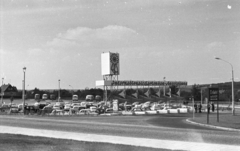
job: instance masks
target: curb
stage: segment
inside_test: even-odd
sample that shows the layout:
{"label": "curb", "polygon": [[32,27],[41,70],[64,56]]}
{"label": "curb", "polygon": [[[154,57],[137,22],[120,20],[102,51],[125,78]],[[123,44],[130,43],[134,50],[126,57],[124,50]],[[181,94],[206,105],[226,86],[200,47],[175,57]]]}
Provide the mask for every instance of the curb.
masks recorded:
{"label": "curb", "polygon": [[197,125],[208,127],[218,129],[230,131],[235,131],[240,132],[240,129],[229,128],[217,126],[205,124],[194,122],[189,119],[186,119],[186,122]]}

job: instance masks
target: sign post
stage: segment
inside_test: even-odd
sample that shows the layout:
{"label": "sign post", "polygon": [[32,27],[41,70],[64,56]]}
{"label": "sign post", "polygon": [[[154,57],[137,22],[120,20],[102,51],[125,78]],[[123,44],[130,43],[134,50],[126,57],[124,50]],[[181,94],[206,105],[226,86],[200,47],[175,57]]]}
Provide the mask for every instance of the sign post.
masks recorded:
{"label": "sign post", "polygon": [[209,110],[210,106],[209,103],[209,99],[207,99],[207,124],[209,124],[209,116],[210,108]]}
{"label": "sign post", "polygon": [[194,106],[195,102],[194,101],[194,97],[192,95],[192,105],[193,111],[192,109],[193,113],[193,120],[195,117],[195,110]]}
{"label": "sign post", "polygon": [[217,122],[219,122],[219,88],[209,88],[209,101],[212,102],[217,102]]}

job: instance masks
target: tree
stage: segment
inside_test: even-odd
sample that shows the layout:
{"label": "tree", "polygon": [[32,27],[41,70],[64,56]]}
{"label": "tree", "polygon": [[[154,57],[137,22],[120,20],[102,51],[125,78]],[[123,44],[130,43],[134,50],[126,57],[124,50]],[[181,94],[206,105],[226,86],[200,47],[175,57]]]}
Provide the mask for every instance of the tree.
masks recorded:
{"label": "tree", "polygon": [[191,94],[195,101],[196,100],[201,100],[201,93],[199,88],[198,90],[198,87],[195,83],[192,87]]}
{"label": "tree", "polygon": [[181,91],[181,97],[185,98],[183,99],[189,100],[189,99],[191,96],[191,92]]}

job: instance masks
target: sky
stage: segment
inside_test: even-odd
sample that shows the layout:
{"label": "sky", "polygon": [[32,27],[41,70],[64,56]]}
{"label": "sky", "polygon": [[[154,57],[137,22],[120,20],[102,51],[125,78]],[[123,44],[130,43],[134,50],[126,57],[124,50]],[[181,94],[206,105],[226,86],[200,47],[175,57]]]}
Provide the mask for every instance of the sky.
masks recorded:
{"label": "sky", "polygon": [[106,52],[118,52],[120,56],[120,71],[119,80],[149,80],[162,81],[164,76],[169,81],[187,81],[189,85],[194,84],[205,84],[231,81],[231,65],[221,60],[213,59],[218,57],[232,64],[234,71],[234,77],[235,81],[240,81],[240,0],[234,0],[115,0],[20,0],[0,0],[0,77],[4,79],[5,84],[10,83],[20,89],[22,88],[23,72],[23,67],[26,67],[26,88],[54,89],[58,89],[58,81],[60,78],[60,87],[66,89],[74,89],[95,88],[95,81],[102,79],[101,70],[101,53]]}

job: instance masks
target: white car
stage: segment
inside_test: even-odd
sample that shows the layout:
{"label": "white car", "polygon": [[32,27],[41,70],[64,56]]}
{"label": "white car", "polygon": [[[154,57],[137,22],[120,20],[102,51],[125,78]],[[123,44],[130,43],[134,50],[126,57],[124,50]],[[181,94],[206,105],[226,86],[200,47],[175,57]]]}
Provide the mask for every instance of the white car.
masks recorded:
{"label": "white car", "polygon": [[[23,102],[21,105],[20,103],[17,107],[20,109],[22,109],[23,105]],[[26,104],[25,102],[25,106],[28,106],[27,102]],[[13,104],[13,106],[14,106],[14,105]]]}
{"label": "white car", "polygon": [[113,108],[107,108],[105,111],[105,113],[113,113]]}
{"label": "white car", "polygon": [[82,102],[81,101],[80,106],[86,106],[87,104],[87,102]]}
{"label": "white car", "polygon": [[82,109],[78,112],[81,114],[81,113],[84,114],[82,113],[87,114],[90,112],[90,109]]}
{"label": "white car", "polygon": [[47,94],[43,94],[42,98],[43,100],[47,100],[48,99],[48,95]]}
{"label": "white car", "polygon": [[64,110],[69,111],[71,107],[71,104],[65,104],[64,109]]}
{"label": "white car", "polygon": [[64,102],[56,102],[55,105],[60,106],[62,109],[64,106]]}
{"label": "white car", "polygon": [[9,103],[9,107],[18,107],[15,103],[11,103],[13,104]]}
{"label": "white car", "polygon": [[97,109],[97,107],[95,106],[91,106],[90,109],[91,112],[95,112]]}
{"label": "white car", "polygon": [[78,95],[73,95],[72,98],[73,101],[78,101]]}
{"label": "white car", "polygon": [[70,105],[71,107],[76,106],[81,106],[81,104],[79,103],[73,103]]}
{"label": "white car", "polygon": [[55,104],[53,107],[54,110],[61,110],[62,108],[63,107],[58,104]]}

